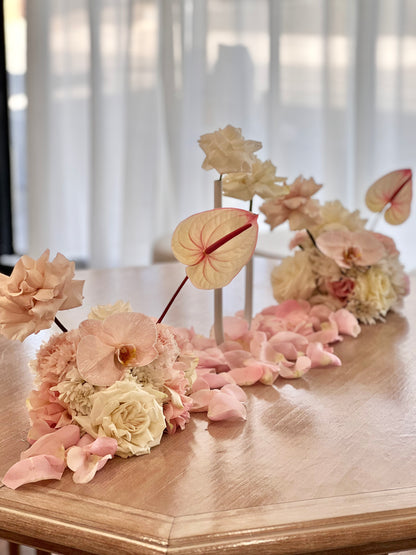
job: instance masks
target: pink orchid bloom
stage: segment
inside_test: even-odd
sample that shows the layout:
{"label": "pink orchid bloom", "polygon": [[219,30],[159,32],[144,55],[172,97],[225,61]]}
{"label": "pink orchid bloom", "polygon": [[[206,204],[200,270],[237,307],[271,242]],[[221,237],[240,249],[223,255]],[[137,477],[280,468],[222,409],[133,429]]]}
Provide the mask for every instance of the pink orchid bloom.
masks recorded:
{"label": "pink orchid bloom", "polygon": [[397,225],[402,223],[408,218],[410,214],[412,195],[412,170],[408,169],[404,169],[391,172],[383,176],[370,186],[367,192],[365,200],[368,208],[374,212],[382,212],[385,207],[390,205],[384,214],[385,221],[393,225]]}
{"label": "pink orchid bloom", "polygon": [[117,450],[117,439],[106,437],[99,437],[94,439],[86,433],[77,444],[68,449],[67,456],[67,466],[74,472],[73,477],[73,482],[84,484],[92,480],[98,470],[100,470],[115,454]]}
{"label": "pink orchid bloom", "polygon": [[374,264],[380,260],[385,253],[385,249],[383,245],[372,232],[366,231],[361,231],[355,232],[339,230],[323,232],[316,240],[317,245],[321,252],[333,260],[342,268],[350,268],[353,266],[369,266]]}
{"label": "pink orchid bloom", "polygon": [[195,214],[181,222],[174,231],[172,238],[172,252],[179,261],[187,266],[186,272],[188,277],[195,287],[202,289],[212,289],[221,288],[228,284],[248,262],[253,254],[256,245],[258,232],[257,215],[244,210],[231,208],[221,208]]}
{"label": "pink orchid bloom", "polygon": [[87,320],[81,323],[80,328],[81,338],[77,352],[77,366],[81,377],[91,384],[99,386],[110,386],[122,377],[127,369],[137,366],[145,366],[154,360],[158,354],[155,346],[157,338],[157,330],[156,325],[151,318],[142,314],[133,313],[117,313],[110,316],[103,321],[95,320]]}

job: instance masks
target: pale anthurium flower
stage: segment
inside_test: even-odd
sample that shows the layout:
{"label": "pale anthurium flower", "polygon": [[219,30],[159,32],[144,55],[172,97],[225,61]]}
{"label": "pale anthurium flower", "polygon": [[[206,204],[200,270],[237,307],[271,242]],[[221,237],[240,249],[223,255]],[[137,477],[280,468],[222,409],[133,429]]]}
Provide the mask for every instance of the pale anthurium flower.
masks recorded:
{"label": "pale anthurium flower", "polygon": [[316,240],[317,245],[321,252],[335,261],[340,268],[350,268],[354,266],[370,266],[376,263],[382,258],[385,253],[385,249],[382,242],[372,232],[366,231],[353,232],[345,231],[328,231],[321,234]]}
{"label": "pale anthurium flower", "polygon": [[149,453],[151,448],[159,444],[166,425],[162,407],[157,401],[155,397],[138,384],[132,381],[127,380],[114,382],[111,386],[92,395],[92,406],[91,413],[87,416],[78,415],[74,417],[80,426],[90,435],[95,438],[103,436],[116,439],[118,444],[117,455],[124,458],[134,455],[140,455]]}
{"label": "pale anthurium flower", "polygon": [[54,320],[57,311],[76,307],[82,305],[82,290],[84,282],[79,280],[73,280],[75,265],[59,253],[51,263],[49,259],[49,250],[47,250],[36,260],[26,255],[19,259],[10,276],[0,274],[0,333],[10,339],[16,339],[22,341],[31,334],[50,327]]}
{"label": "pale anthurium flower", "polygon": [[102,305],[98,305],[92,308],[88,316],[89,319],[103,320],[109,316],[116,313],[132,312],[131,306],[129,302],[125,302],[119,299],[116,303],[112,304]]}
{"label": "pale anthurium flower", "polygon": [[220,129],[212,133],[205,134],[201,136],[198,142],[206,156],[201,168],[207,170],[216,169],[219,174],[223,174],[237,172],[250,172],[254,161],[253,153],[262,147],[262,143],[257,141],[249,140],[245,140],[241,133],[241,129],[228,125],[224,129]]}
{"label": "pale anthurium flower", "polygon": [[367,192],[365,200],[368,208],[374,212],[382,212],[387,205],[389,207],[384,214],[385,221],[393,225],[397,225],[402,223],[409,217],[410,213],[412,197],[412,171],[408,169],[392,171],[383,176],[370,186]]}
{"label": "pale anthurium flower", "polygon": [[95,320],[87,320],[81,323],[80,328],[81,339],[77,351],[77,364],[79,373],[84,380],[93,385],[104,386],[110,386],[123,377],[127,369],[148,364],[155,359],[158,353],[155,347],[157,336],[156,324],[148,316],[137,313],[118,313],[110,316],[103,321]]}
{"label": "pale anthurium flower", "polygon": [[287,194],[290,188],[284,184],[285,178],[276,176],[276,168],[270,160],[262,161],[255,157],[255,160],[250,173],[232,173],[224,175],[222,181],[224,195],[246,201],[252,200],[255,194],[264,199],[269,198],[273,198]]}
{"label": "pale anthurium flower", "polygon": [[253,254],[256,245],[258,232],[257,215],[247,211],[233,208],[220,208],[195,214],[181,222],[174,231],[171,244],[173,253],[180,262],[187,265],[186,272],[193,285],[201,289],[210,289],[221,288],[228,284],[248,262]]}
{"label": "pale anthurium flower", "polygon": [[308,179],[299,176],[289,187],[289,192],[283,196],[279,196],[268,200],[260,207],[260,211],[264,213],[266,217],[266,221],[273,229],[288,219],[290,230],[298,230],[310,227],[318,222],[320,217],[320,210],[319,201],[310,198],[323,186],[315,183],[312,178]]}
{"label": "pale anthurium flower", "polygon": [[111,459],[117,450],[117,443],[116,439],[107,437],[99,437],[95,440],[86,433],[80,440],[76,446],[70,447],[66,454],[67,466],[74,472],[72,480],[76,483],[87,483],[93,479],[97,471],[104,467],[107,461]]}

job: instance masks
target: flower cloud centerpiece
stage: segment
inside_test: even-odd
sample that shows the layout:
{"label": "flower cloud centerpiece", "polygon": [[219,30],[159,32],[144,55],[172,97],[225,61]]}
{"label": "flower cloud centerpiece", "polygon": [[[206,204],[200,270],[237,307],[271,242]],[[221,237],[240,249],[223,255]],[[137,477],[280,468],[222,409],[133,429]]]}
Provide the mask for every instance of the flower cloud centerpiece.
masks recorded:
{"label": "flower cloud centerpiece", "polygon": [[[28,434],[29,447],[3,477],[3,484],[11,488],[46,479],[60,479],[66,469],[72,470],[75,483],[87,483],[114,455],[124,458],[146,454],[161,442],[164,433],[173,434],[185,428],[193,412],[205,412],[211,421],[246,419],[246,394],[242,387],[259,383],[271,386],[277,379],[301,378],[312,368],[341,366],[333,346],[345,336],[358,337],[361,325],[381,320],[399,304],[408,291],[408,283],[393,239],[369,230],[358,211],[350,212],[337,201],[321,204],[312,196],[322,187],[313,180],[299,177],[291,184],[276,175],[276,168],[269,160],[262,162],[254,154],[262,143],[244,139],[240,129],[229,126],[201,137],[199,143],[205,155],[202,167],[220,172],[220,179],[215,182],[215,209],[189,216],[177,226],[172,237],[172,252],[186,268],[184,277],[158,320],[134,311],[127,302],[93,307],[87,319],[69,332],[56,316],[58,311],[81,306],[83,281],[74,279],[74,264],[60,254],[51,262],[47,251],[37,260],[23,255],[10,276],[0,275],[0,333],[10,340],[22,340],[56,324],[61,332],[52,334],[30,363],[35,387],[26,400],[31,424]],[[225,318],[217,309],[211,337],[198,336],[194,330],[165,325],[162,320],[188,279],[195,287],[220,292],[243,267],[250,268],[258,234],[258,215],[251,210],[254,194],[265,200],[260,209],[272,229],[286,221],[295,234],[290,246],[297,250],[272,271],[272,290],[278,303],[265,308],[252,318],[250,309]],[[369,188],[366,199],[369,209],[384,215],[388,223],[399,224],[409,216],[412,171],[402,170],[384,176]],[[250,202],[249,210],[219,207],[218,196],[224,194]],[[246,301],[252,296],[252,278],[247,271]]]}
{"label": "flower cloud centerpiece", "polygon": [[[35,389],[30,393],[27,403],[31,424],[28,434],[29,448],[21,454],[21,460],[12,466],[3,478],[3,484],[14,489],[26,483],[49,479],[60,479],[66,467],[73,471],[73,480],[78,483],[89,482],[114,454],[124,458],[146,454],[161,441],[164,432],[171,434],[184,429],[189,420],[193,400],[191,396],[198,359],[191,344],[180,330],[161,323],[166,309],[158,321],[144,314],[133,312],[129,304],[121,302],[109,306],[101,305],[91,310],[89,317],[76,329],[68,331],[56,317],[57,310],[76,307],[82,303],[82,282],[74,279],[74,264],[59,254],[53,262],[48,262],[49,254],[47,250],[38,260],[25,256],[17,264],[10,276],[0,275],[1,299],[0,330],[8,339],[22,341],[31,334],[50,327],[55,322],[61,330],[42,345],[30,365],[35,377]],[[174,250],[187,266],[187,275],[180,287],[189,278],[194,285],[203,289],[221,287],[232,280],[253,253],[257,238],[257,215],[238,209],[218,209],[194,215],[178,225],[173,237]],[[228,418],[244,393],[236,386],[224,391],[213,405],[219,419]]]}
{"label": "flower cloud centerpiece", "polygon": [[[358,211],[349,212],[338,200],[322,204],[310,197],[321,188],[313,181],[297,177],[287,194],[276,199],[269,199],[260,207],[272,229],[287,220],[291,230],[297,231],[290,245],[295,251],[294,255],[286,258],[272,272],[272,284],[275,298],[279,303],[289,299],[308,300],[312,305],[323,304],[333,309],[346,308],[363,323],[370,324],[383,319],[389,311],[400,306],[403,298],[409,291],[409,280],[399,259],[399,252],[392,238],[365,228],[367,221],[362,219]],[[381,213],[385,208],[384,217],[391,224],[400,224],[410,215],[411,190],[412,170],[399,170],[390,173],[376,181],[367,192],[366,203],[371,210]]]}

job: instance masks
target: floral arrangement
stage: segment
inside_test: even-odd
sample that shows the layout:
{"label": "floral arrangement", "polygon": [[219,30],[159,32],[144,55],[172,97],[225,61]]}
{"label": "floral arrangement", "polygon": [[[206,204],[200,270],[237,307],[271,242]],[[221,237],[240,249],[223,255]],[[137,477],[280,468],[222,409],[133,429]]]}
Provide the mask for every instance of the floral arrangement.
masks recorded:
{"label": "floral arrangement", "polygon": [[[0,275],[0,333],[11,340],[21,340],[55,324],[61,329],[41,346],[30,366],[36,378],[27,402],[31,425],[28,435],[29,447],[3,477],[3,484],[11,488],[46,479],[60,479],[68,467],[77,483],[89,482],[114,454],[123,458],[145,454],[160,443],[164,433],[173,434],[185,428],[193,412],[205,412],[211,421],[246,419],[246,392],[240,387],[260,383],[271,385],[278,378],[299,378],[314,367],[342,365],[332,346],[346,335],[358,337],[361,323],[373,323],[397,305],[409,289],[393,240],[368,230],[358,212],[349,212],[337,201],[322,206],[312,197],[322,186],[299,176],[292,185],[276,175],[276,168],[270,161],[262,162],[254,155],[262,143],[243,139],[241,130],[229,126],[200,138],[200,144],[205,153],[203,169],[217,169],[221,178],[215,182],[216,205],[222,193],[250,202],[249,211],[219,207],[191,216],[178,225],[172,236],[172,250],[178,260],[186,266],[186,275],[158,320],[132,310],[128,302],[96,306],[78,328],[68,331],[56,315],[58,311],[81,306],[83,281],[74,280],[74,264],[60,254],[50,262],[48,250],[37,260],[23,255],[10,276]],[[243,267],[250,268],[258,234],[257,215],[252,212],[252,198],[256,194],[265,199],[261,209],[272,228],[287,220],[296,233],[291,246],[299,249],[272,271],[273,292],[279,304],[265,308],[252,319],[250,310],[223,318],[220,292]],[[211,337],[199,336],[194,330],[163,325],[162,320],[187,280],[200,289],[214,289],[216,311]],[[411,171],[404,170],[384,176],[369,189],[366,201],[371,210],[382,212],[390,223],[399,223],[408,217],[411,194]],[[252,294],[252,274],[246,273],[246,305]]]}
{"label": "floral arrangement", "polygon": [[[383,319],[390,310],[400,307],[403,297],[409,293],[409,280],[399,259],[399,252],[392,238],[365,228],[367,221],[361,218],[358,210],[350,212],[338,201],[327,202],[322,205],[311,197],[321,188],[311,179],[307,180],[299,176],[289,187],[289,191],[282,197],[268,200],[260,207],[272,229],[287,220],[291,229],[297,232],[291,241],[290,248],[297,248],[293,256],[287,257],[273,270],[271,278],[274,296],[278,302],[290,299],[304,299],[313,304],[323,304],[333,309],[346,308],[363,323],[370,324]],[[367,194],[367,205],[374,210],[381,211],[389,201],[391,206],[385,213],[386,220],[397,225],[408,217],[411,198],[411,170],[400,170],[386,175],[374,184]]]}

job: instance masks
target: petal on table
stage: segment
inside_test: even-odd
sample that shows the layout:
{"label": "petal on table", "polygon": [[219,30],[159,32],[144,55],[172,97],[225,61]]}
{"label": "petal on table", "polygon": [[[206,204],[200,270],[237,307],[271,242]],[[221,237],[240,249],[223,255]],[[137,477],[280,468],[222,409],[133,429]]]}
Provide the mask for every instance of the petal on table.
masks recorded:
{"label": "petal on table", "polygon": [[51,479],[60,479],[67,465],[64,460],[51,455],[37,455],[32,457],[20,460],[11,467],[3,478],[2,483],[11,489],[15,489],[25,484]]}
{"label": "petal on table", "polygon": [[209,419],[214,421],[227,420],[231,421],[240,420],[246,420],[246,408],[239,400],[232,395],[214,390],[212,397],[209,403],[207,415]]}

